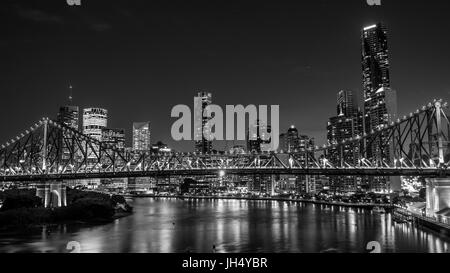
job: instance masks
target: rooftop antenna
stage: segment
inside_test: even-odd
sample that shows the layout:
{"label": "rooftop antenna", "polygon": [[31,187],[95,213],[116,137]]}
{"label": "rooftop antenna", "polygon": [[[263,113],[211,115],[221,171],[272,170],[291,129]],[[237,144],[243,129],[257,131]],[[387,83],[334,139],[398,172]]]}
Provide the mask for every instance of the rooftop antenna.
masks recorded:
{"label": "rooftop antenna", "polygon": [[73,87],[74,86],[70,85],[69,86],[70,93],[68,98],[69,100],[69,104],[72,104],[73,97],[73,93],[72,92]]}

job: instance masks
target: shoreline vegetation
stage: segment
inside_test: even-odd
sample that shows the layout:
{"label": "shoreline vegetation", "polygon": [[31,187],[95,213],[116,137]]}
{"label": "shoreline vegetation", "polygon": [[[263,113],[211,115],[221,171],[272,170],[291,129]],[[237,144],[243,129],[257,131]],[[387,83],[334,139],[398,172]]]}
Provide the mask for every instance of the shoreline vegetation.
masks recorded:
{"label": "shoreline vegetation", "polygon": [[107,223],[119,218],[132,214],[132,208],[121,195],[113,195],[102,193],[78,190],[67,188],[67,206],[56,208],[43,208],[41,198],[37,197],[34,190],[11,190],[0,192],[0,198],[3,202],[0,211],[0,230],[5,231],[14,228],[26,229],[44,225],[51,225],[75,223],[92,224],[103,223]]}

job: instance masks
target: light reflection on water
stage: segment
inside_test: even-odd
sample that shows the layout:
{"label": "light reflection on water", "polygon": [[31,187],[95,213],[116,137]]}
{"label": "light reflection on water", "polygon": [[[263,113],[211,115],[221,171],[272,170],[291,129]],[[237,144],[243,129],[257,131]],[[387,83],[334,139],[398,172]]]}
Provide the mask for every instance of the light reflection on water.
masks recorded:
{"label": "light reflection on water", "polygon": [[231,200],[181,200],[165,198],[139,198],[132,201],[134,209],[133,215],[116,220],[112,223],[99,226],[62,225],[57,227],[45,228],[26,235],[0,234],[0,252],[66,252],[67,242],[76,241],[80,243],[82,252],[213,252],[213,246],[216,252],[321,252],[327,250],[335,250],[341,252],[368,252],[365,247],[369,241],[377,241],[381,244],[382,252],[448,252],[450,240],[430,232],[418,229],[408,224],[397,224],[392,222],[390,214],[378,214],[367,210],[290,202]]}

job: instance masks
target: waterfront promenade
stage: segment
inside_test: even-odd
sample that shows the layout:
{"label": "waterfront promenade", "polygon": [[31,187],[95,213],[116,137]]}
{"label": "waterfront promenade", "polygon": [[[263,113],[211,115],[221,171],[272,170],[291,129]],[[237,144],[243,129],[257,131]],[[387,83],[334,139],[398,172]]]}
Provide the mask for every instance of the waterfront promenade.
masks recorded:
{"label": "waterfront promenade", "polygon": [[147,194],[138,194],[140,195],[132,194],[125,194],[124,197],[133,197],[137,198],[144,197],[157,197],[166,198],[189,199],[213,199],[221,200],[219,199],[238,200],[271,201],[290,202],[307,203],[325,205],[338,206],[345,207],[366,208],[370,209],[376,207],[391,209],[395,207],[394,205],[390,204],[366,203],[349,203],[334,201],[329,201],[306,199],[297,199],[277,197],[248,197],[226,196],[209,196],[177,195],[169,195]]}

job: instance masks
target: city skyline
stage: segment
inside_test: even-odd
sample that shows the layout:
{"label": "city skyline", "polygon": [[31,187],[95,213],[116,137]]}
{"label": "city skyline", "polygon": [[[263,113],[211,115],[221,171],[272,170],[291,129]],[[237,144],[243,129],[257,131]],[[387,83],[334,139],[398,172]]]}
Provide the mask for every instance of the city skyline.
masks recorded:
{"label": "city skyline", "polygon": [[[363,86],[362,96],[365,100],[361,106],[357,99],[359,93],[348,90],[340,90],[337,94],[336,107],[337,116],[330,117],[326,127],[327,140],[325,144],[335,144],[349,138],[353,138],[388,125],[397,119],[397,98],[396,91],[390,88],[390,66],[388,48],[388,31],[385,23],[377,23],[372,25],[363,27],[361,33],[361,55]],[[136,150],[150,150],[151,143],[150,138],[150,122],[133,122],[133,127],[131,149]],[[227,141],[223,150],[218,148],[213,149],[218,140],[207,141],[202,134],[209,119],[204,116],[195,116],[193,120],[201,121],[201,125],[194,133],[200,141],[194,141],[194,153],[210,153],[215,150],[226,151],[230,148]],[[298,149],[299,139],[291,139],[299,137],[295,125],[291,125],[285,134],[280,132],[281,144],[276,150],[290,152],[294,150],[291,145]],[[66,116],[73,119],[66,122],[70,126],[79,121],[74,113],[78,113],[78,106],[67,106],[61,106],[58,115],[58,120]],[[212,104],[212,96],[210,92],[201,91],[196,94],[200,99],[202,111],[206,111],[206,107]],[[247,133],[247,151],[260,151],[260,139],[254,141],[250,140]],[[123,141],[118,145],[123,148],[127,139],[123,135]],[[69,103],[72,103],[72,85],[70,88]],[[247,120],[247,127],[254,126],[258,127],[258,120],[255,126]],[[231,148],[238,146],[234,140]],[[91,111],[96,108],[88,108],[83,111]],[[302,137],[314,140],[315,139],[304,135]],[[97,109],[107,113],[106,109]],[[85,127],[83,117],[83,132]],[[369,147],[368,154],[373,149]],[[349,145],[346,149],[352,149]],[[256,132],[260,134],[257,128]]]}
{"label": "city skyline", "polygon": [[[1,105],[0,158],[0,253],[176,253],[168,265],[189,271],[267,269],[298,262],[292,255],[286,256],[287,263],[271,257],[273,253],[341,253],[450,253],[450,70],[449,1],[383,0],[250,1],[232,0],[154,0],[150,1],[78,0],[18,1],[5,0],[0,11],[0,25],[6,26],[0,44]],[[149,258],[146,264],[159,269]]]}
{"label": "city skyline", "polygon": [[[120,71],[118,67],[106,73],[101,72],[103,65],[97,65],[92,73],[98,77],[87,76],[81,69],[89,62],[83,57],[76,63],[76,51],[67,55],[66,63],[74,62],[73,66],[62,68],[67,72],[51,81],[41,81],[47,78],[43,72],[12,88],[12,81],[3,81],[1,87],[5,92],[5,98],[13,99],[16,94],[12,89],[17,89],[33,99],[33,88],[24,88],[29,83],[51,91],[43,93],[44,98],[40,109],[21,104],[22,115],[0,119],[9,131],[15,132],[23,129],[19,124],[28,124],[43,116],[54,116],[55,109],[68,98],[70,85],[74,104],[82,108],[93,105],[108,109],[113,117],[111,128],[126,128],[126,135],[131,136],[131,123],[135,120],[151,120],[153,129],[152,139],[161,140],[178,150],[192,150],[192,143],[178,143],[170,139],[170,107],[180,103],[189,103],[196,90],[203,90],[213,93],[215,103],[221,105],[227,104],[266,103],[279,100],[281,114],[281,132],[294,124],[301,134],[308,135],[316,139],[316,144],[326,143],[326,122],[334,111],[333,98],[338,90],[347,89],[357,93],[360,103],[362,91],[360,69],[359,43],[361,29],[374,23],[383,22],[389,27],[390,39],[392,86],[398,91],[400,116],[420,107],[420,102],[448,96],[448,84],[443,76],[448,69],[439,63],[430,47],[444,48],[447,43],[446,37],[440,37],[433,30],[432,23],[427,23],[429,31],[413,44],[409,43],[411,30],[424,31],[414,21],[410,21],[406,29],[403,21],[391,15],[405,3],[385,3],[380,7],[369,7],[362,0],[338,5],[323,1],[320,5],[320,13],[314,4],[295,5],[286,4],[279,7],[284,11],[291,8],[286,19],[280,20],[278,26],[272,19],[267,23],[279,31],[281,26],[286,28],[280,34],[282,38],[270,43],[263,43],[254,48],[264,49],[264,58],[258,59],[256,54],[248,50],[264,37],[272,37],[270,27],[263,37],[257,32],[258,26],[249,23],[251,17],[262,23],[262,17],[268,14],[270,5],[263,5],[245,18],[241,17],[229,28],[219,25],[227,19],[213,20],[213,25],[189,30],[203,39],[213,37],[208,30],[219,26],[217,36],[234,37],[233,31],[239,26],[256,35],[242,41],[244,49],[239,51],[219,47],[215,40],[200,50],[198,70],[205,65],[204,53],[214,49],[215,53],[210,56],[215,61],[211,71],[220,72],[218,67],[226,64],[223,71],[230,72],[241,61],[253,69],[235,70],[232,77],[216,74],[201,73],[188,83],[182,73],[175,77],[184,82],[171,90],[166,89],[175,86],[154,87],[147,89],[141,83],[133,88],[133,84],[146,78],[144,71],[152,67],[146,65],[144,70],[139,70],[149,51],[132,42],[128,48],[110,47],[111,52],[116,52],[118,64],[130,63],[124,60],[124,54],[136,63],[128,73],[123,74],[123,79],[106,77]],[[76,32],[75,37],[98,44],[113,41],[118,34],[123,34],[115,21],[111,19],[92,4],[89,11],[99,15],[99,21],[110,19],[111,27],[98,27],[82,33]],[[9,6],[12,16],[19,16],[21,23],[16,26],[18,30],[37,19],[26,16],[24,11],[39,10],[48,15],[52,14],[70,26],[76,18],[65,17],[68,7],[59,5],[51,6]],[[319,27],[315,28],[316,33],[305,31],[299,24],[304,20],[303,16],[293,17],[308,11],[317,15],[336,8],[344,14],[357,11],[361,14],[350,20],[335,21],[336,26],[329,24],[336,17],[312,19]],[[404,14],[405,18],[420,13],[426,16],[442,13],[442,9],[426,7],[411,0]],[[55,22],[43,20],[34,26],[46,37],[50,37],[57,32]],[[343,57],[336,56],[336,52],[320,41],[323,30],[334,37],[334,42]],[[421,82],[415,83],[410,80],[410,74],[417,74],[428,61],[434,61],[433,73],[421,73]],[[8,33],[8,37],[0,46],[11,52],[11,45],[18,44],[26,46],[19,37]],[[113,4],[106,6],[106,12],[117,12],[126,10],[141,18],[135,6],[125,6],[121,9]],[[196,11],[201,14],[226,14],[233,11],[226,8],[219,11],[208,5]],[[146,106],[132,96],[138,92],[147,98],[146,92],[152,95]],[[136,31],[129,35],[137,42],[137,34],[144,34],[134,21],[126,21],[127,25],[134,26]],[[409,54],[419,50],[422,55],[415,58],[414,62],[422,65],[411,68]],[[36,36],[32,42],[36,44],[35,50],[42,50],[46,40]],[[129,100],[135,106],[131,108],[118,103],[125,94],[130,94]],[[102,58],[108,56],[107,52],[84,48],[87,55],[97,53]],[[143,59],[129,53],[133,46],[145,53]],[[175,76],[177,71],[164,65],[160,71]],[[62,38],[55,42],[67,50],[72,47]],[[232,58],[233,66],[222,58],[234,52],[239,54]],[[173,25],[157,28],[156,34],[162,35],[163,30],[172,29]],[[169,36],[167,42],[178,35],[186,36],[182,29]],[[3,73],[6,77],[18,78],[14,70]],[[291,49],[301,41],[303,45],[295,55]],[[2,143],[10,139],[10,135],[2,133],[0,139]],[[169,7],[159,3],[157,9],[169,12]],[[280,52],[280,48],[285,48],[292,58]],[[184,15],[183,10],[170,10],[178,15]],[[430,80],[437,77],[441,80],[436,85]],[[187,50],[186,57],[192,58],[193,51]],[[54,51],[54,58],[60,57],[61,51]],[[328,84],[321,83],[323,77],[330,79]],[[303,51],[310,53],[314,58],[304,56]],[[331,34],[327,28],[334,31],[338,28],[339,33]],[[33,64],[43,64],[41,60],[34,60]],[[294,74],[285,74],[288,67]],[[418,92],[426,87],[430,92]],[[52,96],[52,106],[46,96]],[[14,49],[18,54],[23,47]],[[51,68],[59,62],[55,59]],[[162,94],[174,94],[160,98]],[[230,79],[230,83],[225,83],[225,78]],[[180,58],[181,65],[187,63]],[[196,27],[198,22],[190,21]],[[28,69],[22,72],[26,77]],[[102,96],[108,90],[109,96]],[[313,51],[312,45],[319,47]],[[441,22],[440,27],[448,22]],[[83,11],[72,11],[77,14]],[[251,55],[245,56],[244,51]],[[98,91],[91,90],[98,87]]]}

